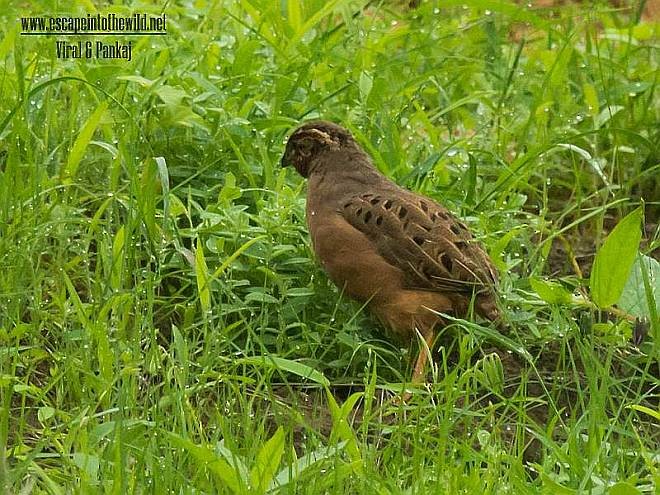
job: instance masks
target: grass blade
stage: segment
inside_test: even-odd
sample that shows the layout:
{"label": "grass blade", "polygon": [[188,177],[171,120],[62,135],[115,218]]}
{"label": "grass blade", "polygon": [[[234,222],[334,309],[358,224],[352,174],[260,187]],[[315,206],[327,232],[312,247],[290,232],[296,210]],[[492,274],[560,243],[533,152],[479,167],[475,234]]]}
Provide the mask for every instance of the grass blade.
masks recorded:
{"label": "grass blade", "polygon": [[257,455],[256,461],[250,473],[251,485],[257,493],[265,493],[271,482],[280,463],[284,448],[285,436],[283,428],[280,426],[273,435],[262,447]]}
{"label": "grass blade", "polygon": [[103,101],[90,116],[80,130],[78,135],[72,147],[67,161],[65,166],[61,172],[61,178],[67,178],[74,177],[76,173],[81,160],[91,140],[93,135],[101,120],[108,106],[108,101]]}

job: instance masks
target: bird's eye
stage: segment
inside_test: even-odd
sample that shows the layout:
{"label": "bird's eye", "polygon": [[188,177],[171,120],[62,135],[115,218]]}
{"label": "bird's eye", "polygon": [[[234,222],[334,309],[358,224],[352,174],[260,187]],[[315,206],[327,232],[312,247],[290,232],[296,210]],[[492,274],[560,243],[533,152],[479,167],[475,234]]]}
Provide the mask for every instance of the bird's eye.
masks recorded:
{"label": "bird's eye", "polygon": [[314,144],[315,143],[311,140],[305,139],[298,143],[297,149],[300,154],[304,157],[306,158],[310,156],[312,152]]}

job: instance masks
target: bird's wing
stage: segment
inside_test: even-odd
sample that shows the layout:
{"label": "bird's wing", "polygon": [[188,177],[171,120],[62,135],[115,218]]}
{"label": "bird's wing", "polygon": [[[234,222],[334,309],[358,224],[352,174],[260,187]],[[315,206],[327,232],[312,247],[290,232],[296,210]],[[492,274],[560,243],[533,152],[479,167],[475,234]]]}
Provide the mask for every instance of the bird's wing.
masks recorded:
{"label": "bird's wing", "polygon": [[383,191],[373,191],[345,198],[339,209],[340,214],[355,228],[364,233],[375,245],[379,254],[391,264],[401,269],[406,275],[405,284],[410,288],[448,292],[471,293],[480,292],[493,287],[496,282],[496,273],[491,261],[480,245],[475,241],[466,226],[433,200],[404,190],[387,188]]}

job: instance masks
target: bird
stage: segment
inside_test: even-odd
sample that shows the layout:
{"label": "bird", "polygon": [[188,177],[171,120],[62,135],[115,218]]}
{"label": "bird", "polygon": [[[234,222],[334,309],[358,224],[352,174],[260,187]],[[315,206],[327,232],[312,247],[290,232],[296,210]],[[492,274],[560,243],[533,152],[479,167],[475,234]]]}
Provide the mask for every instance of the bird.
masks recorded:
{"label": "bird", "polygon": [[[401,187],[380,172],[349,131],[340,125],[325,120],[314,120],[302,124],[289,135],[281,161],[282,167],[291,166],[307,181],[306,220],[313,250],[323,269],[335,285],[351,298],[364,304],[398,341],[411,344],[421,335],[427,348],[431,349],[438,328],[447,324],[442,314],[458,317],[466,316],[472,304],[476,313],[490,320],[499,319],[496,295],[498,276],[493,262],[465,225],[443,206],[432,199]],[[413,368],[411,383],[424,382],[429,351],[422,344]]]}

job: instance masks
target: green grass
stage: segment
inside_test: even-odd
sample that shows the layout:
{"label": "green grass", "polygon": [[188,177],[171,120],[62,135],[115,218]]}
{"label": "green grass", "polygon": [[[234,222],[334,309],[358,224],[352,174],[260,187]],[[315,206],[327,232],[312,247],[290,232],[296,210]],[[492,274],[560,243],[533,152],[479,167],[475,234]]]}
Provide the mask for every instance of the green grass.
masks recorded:
{"label": "green grass", "polygon": [[[660,485],[659,338],[657,272],[660,206],[658,24],[639,18],[643,5],[583,4],[547,9],[482,0],[423,4],[412,11],[394,2],[374,2],[362,13],[363,1],[172,2],[166,6],[168,35],[136,38],[132,61],[57,60],[53,37],[20,36],[19,16],[60,14],[64,4],[53,1],[12,3],[0,13],[0,484],[3,493],[445,493],[656,493]],[[496,260],[501,276],[502,333],[480,321],[455,320],[442,332],[434,351],[433,381],[402,406],[392,399],[410,376],[411,351],[398,349],[360,306],[342,297],[313,260],[304,220],[304,184],[294,171],[278,166],[287,133],[302,120],[318,116],[347,125],[384,173],[403,185],[438,199],[466,220]],[[595,252],[618,222],[642,204],[644,216],[641,246],[618,238],[609,245],[639,256],[624,297],[645,307],[647,338],[638,348],[629,341],[638,329],[620,312],[598,310],[587,288]],[[141,0],[100,12],[160,14],[161,7]],[[623,254],[603,248],[601,273]],[[79,2],[78,15],[91,11],[91,2]]]}

